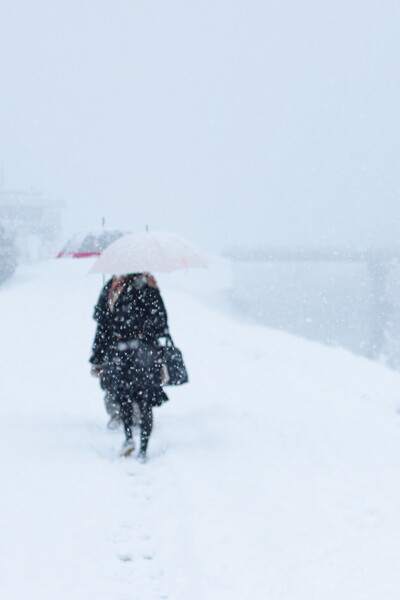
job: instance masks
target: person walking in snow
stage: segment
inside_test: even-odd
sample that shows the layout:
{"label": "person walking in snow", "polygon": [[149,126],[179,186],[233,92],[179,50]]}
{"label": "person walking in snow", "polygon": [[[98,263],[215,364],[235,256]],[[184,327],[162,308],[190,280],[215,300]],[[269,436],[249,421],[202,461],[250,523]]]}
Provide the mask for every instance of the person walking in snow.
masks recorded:
{"label": "person walking in snow", "polygon": [[134,452],[133,425],[134,403],[138,406],[140,413],[140,441],[139,458],[145,459],[149,440],[153,425],[153,407],[160,405],[169,399],[162,388],[162,350],[158,339],[169,335],[167,313],[155,279],[149,273],[139,273],[118,277],[114,277],[104,286],[94,311],[94,319],[98,322],[90,359],[92,374],[100,377],[102,386],[112,398],[124,426],[126,438],[120,454],[127,457]]}
{"label": "person walking in snow", "polygon": [[108,333],[105,319],[109,293],[112,279],[103,288],[100,294],[94,313],[93,317],[98,323],[92,350],[92,355],[90,359],[92,363],[91,372],[92,375],[99,378],[100,387],[105,392],[104,399],[105,409],[110,418],[107,425],[109,429],[113,430],[118,428],[122,422],[121,412],[121,408],[115,397],[112,389],[107,389],[103,377],[103,364],[106,360],[105,357],[107,346],[107,339]]}

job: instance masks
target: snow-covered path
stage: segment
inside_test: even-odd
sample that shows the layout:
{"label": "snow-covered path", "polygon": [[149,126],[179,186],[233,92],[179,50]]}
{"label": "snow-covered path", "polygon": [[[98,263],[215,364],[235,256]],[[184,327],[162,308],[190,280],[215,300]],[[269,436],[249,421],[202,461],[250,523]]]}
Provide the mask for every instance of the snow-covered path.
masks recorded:
{"label": "snow-covered path", "polygon": [[89,267],[76,261],[56,261],[21,270],[0,292],[0,306],[3,316],[3,342],[0,349],[2,414],[0,440],[2,487],[0,498],[1,540],[0,565],[0,597],[9,600],[121,600],[244,600],[278,600],[397,600],[400,594],[400,577],[397,566],[400,553],[400,375],[341,350],[330,349],[280,333],[243,324],[202,304],[192,296],[162,287],[176,343],[184,350],[191,377],[190,385],[168,391],[172,401],[155,411],[156,426],[150,445],[150,461],[144,465],[117,457],[123,433],[106,431],[102,396],[95,380],[89,377],[87,360],[94,330],[91,314],[101,283],[100,278],[84,276]]}

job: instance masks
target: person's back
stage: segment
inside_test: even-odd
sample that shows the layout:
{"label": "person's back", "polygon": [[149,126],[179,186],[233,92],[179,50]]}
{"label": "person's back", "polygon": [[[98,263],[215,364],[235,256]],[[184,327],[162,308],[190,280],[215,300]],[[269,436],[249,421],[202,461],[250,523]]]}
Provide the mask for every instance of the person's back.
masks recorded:
{"label": "person's back", "polygon": [[169,335],[166,309],[154,278],[147,274],[135,274],[122,277],[115,277],[103,288],[94,312],[94,317],[98,323],[90,361],[101,377],[102,384],[113,397],[120,409],[120,413],[124,426],[126,439],[122,451],[122,455],[129,456],[134,450],[132,425],[133,417],[133,402],[137,403],[141,414],[141,435],[139,456],[145,457],[153,423],[152,407],[160,405],[168,399],[162,387],[161,377],[162,365],[162,352],[157,338]]}

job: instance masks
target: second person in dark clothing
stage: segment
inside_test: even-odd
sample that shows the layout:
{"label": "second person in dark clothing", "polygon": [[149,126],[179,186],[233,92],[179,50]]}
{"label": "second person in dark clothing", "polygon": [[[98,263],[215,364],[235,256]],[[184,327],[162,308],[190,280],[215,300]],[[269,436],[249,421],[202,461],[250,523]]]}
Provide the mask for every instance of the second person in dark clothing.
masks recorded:
{"label": "second person in dark clothing", "polygon": [[133,402],[139,407],[141,426],[139,458],[145,459],[147,448],[153,425],[153,407],[160,405],[169,399],[162,388],[162,350],[158,339],[169,334],[166,310],[155,280],[150,274],[142,273],[113,278],[103,288],[94,312],[94,318],[98,323],[90,359],[93,373],[101,377],[102,387],[112,394],[123,422],[126,438],[120,455],[129,456],[135,449],[132,430],[133,420]]}

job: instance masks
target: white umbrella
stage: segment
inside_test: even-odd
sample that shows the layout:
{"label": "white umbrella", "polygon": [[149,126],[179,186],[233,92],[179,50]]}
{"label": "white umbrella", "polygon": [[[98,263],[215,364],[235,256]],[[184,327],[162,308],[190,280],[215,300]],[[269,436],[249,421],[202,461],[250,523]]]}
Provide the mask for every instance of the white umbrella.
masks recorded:
{"label": "white umbrella", "polygon": [[207,263],[204,257],[186,241],[170,233],[160,232],[143,232],[143,233],[127,235],[117,240],[108,246],[96,261],[90,270],[90,273],[108,273],[116,275],[123,275],[131,273],[152,272],[167,272],[194,267],[206,267]]}

